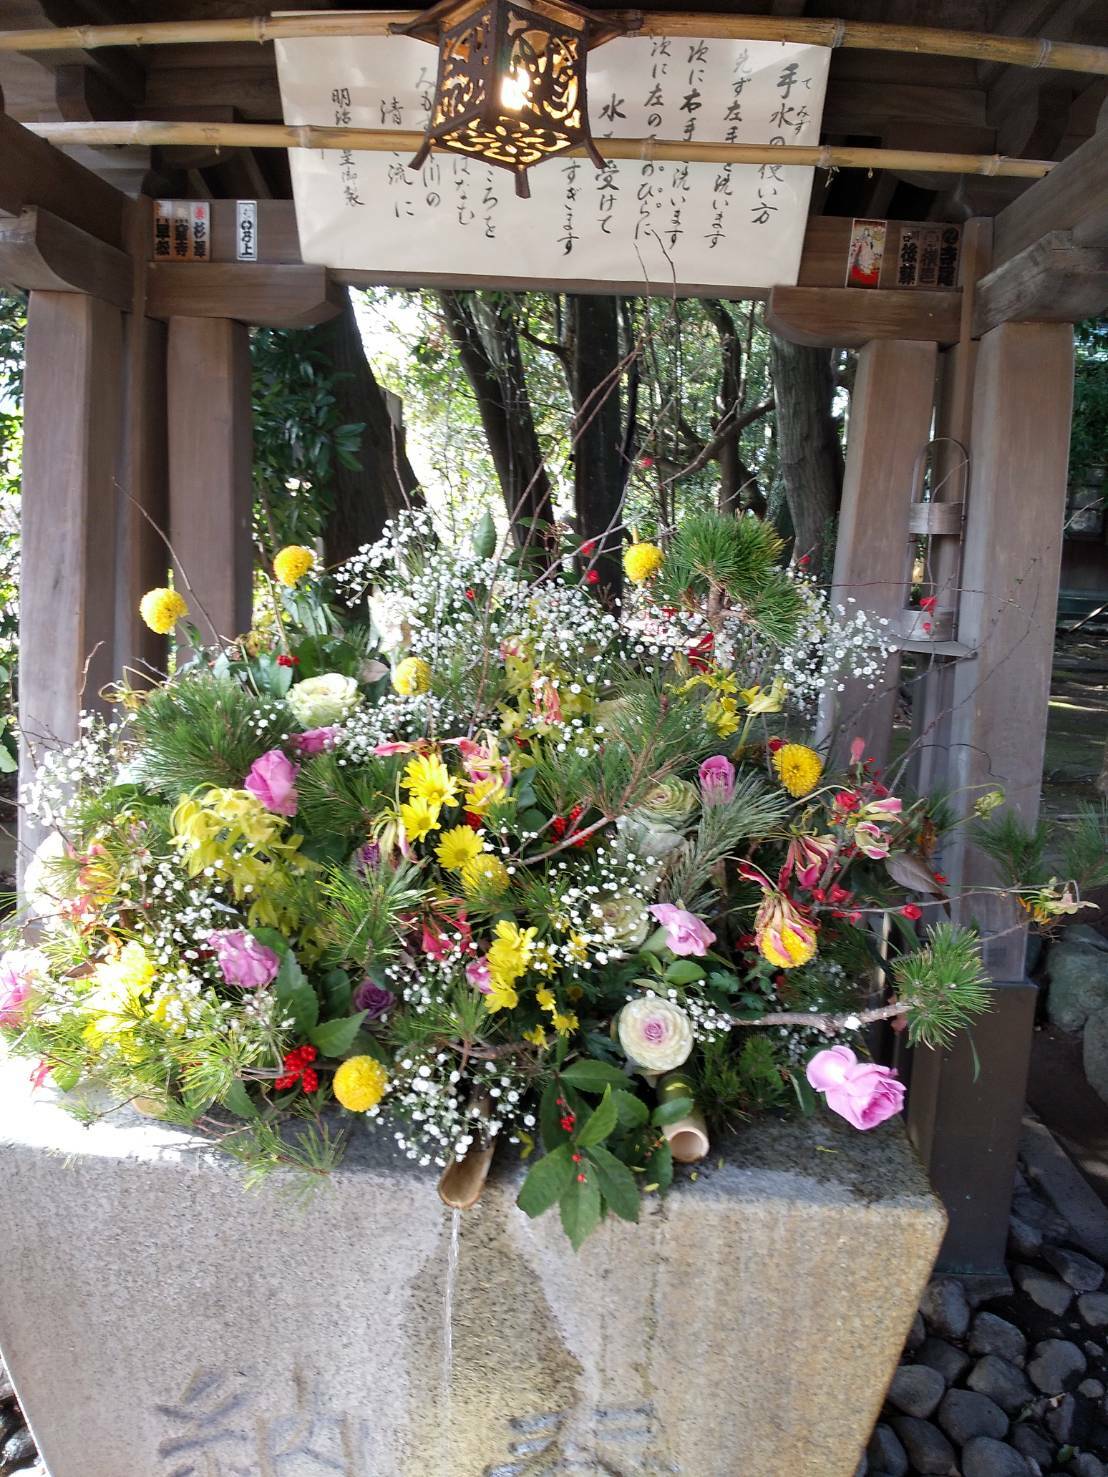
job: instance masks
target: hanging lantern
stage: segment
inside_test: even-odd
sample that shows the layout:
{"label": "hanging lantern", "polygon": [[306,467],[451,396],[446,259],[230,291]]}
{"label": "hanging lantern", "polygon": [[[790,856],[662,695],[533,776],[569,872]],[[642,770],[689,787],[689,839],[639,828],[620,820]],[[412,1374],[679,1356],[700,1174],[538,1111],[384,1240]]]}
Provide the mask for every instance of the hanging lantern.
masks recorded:
{"label": "hanging lantern", "polygon": [[395,29],[439,45],[439,64],[436,88],[425,138],[410,167],[419,168],[435,145],[513,171],[518,196],[530,196],[526,172],[533,164],[581,145],[600,169],[605,163],[591,138],[586,97],[586,52],[623,29],[566,0],[531,0],[526,6],[507,0],[444,0],[409,25]]}

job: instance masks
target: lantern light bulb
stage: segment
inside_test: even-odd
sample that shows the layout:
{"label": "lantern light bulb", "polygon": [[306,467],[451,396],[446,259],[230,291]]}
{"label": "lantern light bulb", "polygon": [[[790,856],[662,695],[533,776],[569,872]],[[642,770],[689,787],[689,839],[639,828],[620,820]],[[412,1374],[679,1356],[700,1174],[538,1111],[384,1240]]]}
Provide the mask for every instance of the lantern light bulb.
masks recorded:
{"label": "lantern light bulb", "polygon": [[500,102],[502,107],[511,112],[517,113],[521,111],[527,102],[529,91],[529,79],[525,70],[518,68],[516,70],[505,75],[501,82],[500,93]]}

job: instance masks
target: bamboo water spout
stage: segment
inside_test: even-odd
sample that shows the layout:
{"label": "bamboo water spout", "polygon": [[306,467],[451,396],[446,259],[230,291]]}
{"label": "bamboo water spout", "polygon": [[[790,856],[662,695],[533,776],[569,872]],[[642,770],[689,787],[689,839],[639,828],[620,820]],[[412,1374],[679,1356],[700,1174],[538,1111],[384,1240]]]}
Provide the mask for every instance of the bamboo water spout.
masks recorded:
{"label": "bamboo water spout", "polygon": [[[460,1160],[456,1155],[440,1177],[437,1192],[444,1204],[457,1211],[468,1210],[475,1206],[483,1192],[495,1150],[496,1140],[494,1134],[485,1142],[475,1142]],[[487,1120],[491,1107],[490,1099],[486,1095],[474,1102],[482,1120]]]}

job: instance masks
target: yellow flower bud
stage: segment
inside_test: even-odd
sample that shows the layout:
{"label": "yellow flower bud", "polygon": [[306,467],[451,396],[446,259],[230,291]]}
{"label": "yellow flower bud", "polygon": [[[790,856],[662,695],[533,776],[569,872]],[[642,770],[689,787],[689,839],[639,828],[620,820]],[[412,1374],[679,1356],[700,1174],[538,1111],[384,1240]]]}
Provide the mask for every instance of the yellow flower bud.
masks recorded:
{"label": "yellow flower bud", "polygon": [[352,1112],[364,1112],[375,1106],[381,1101],[388,1083],[388,1074],[384,1066],[371,1056],[359,1055],[348,1059],[341,1064],[335,1073],[333,1081],[334,1095],[341,1105]]}
{"label": "yellow flower bud", "polygon": [[274,572],[277,579],[283,586],[294,587],[315,565],[315,556],[313,551],[303,546],[291,545],[285,547],[278,552],[274,560]]}
{"label": "yellow flower bud", "polygon": [[635,543],[625,550],[623,560],[624,570],[629,580],[636,584],[642,583],[654,576],[664,563],[664,554],[660,547],[652,543]]}
{"label": "yellow flower bud", "polygon": [[177,622],[185,619],[190,612],[185,600],[178,592],[169,588],[160,587],[148,591],[140,601],[140,615],[146,625],[158,635],[167,635],[172,631]]}

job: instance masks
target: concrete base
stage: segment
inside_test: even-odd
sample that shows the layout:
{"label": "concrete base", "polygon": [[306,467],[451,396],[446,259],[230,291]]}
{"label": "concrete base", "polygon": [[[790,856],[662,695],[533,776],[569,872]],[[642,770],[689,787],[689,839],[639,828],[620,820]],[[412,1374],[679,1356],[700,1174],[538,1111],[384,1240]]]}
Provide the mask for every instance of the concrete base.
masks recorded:
{"label": "concrete base", "polygon": [[[306,1206],[271,1186],[247,1193],[236,1166],[195,1149],[189,1137],[123,1111],[86,1130],[27,1084],[27,1062],[0,1066],[0,1344],[51,1477],[529,1477],[557,1473],[699,1477],[853,1477],[943,1235],[944,1216],[896,1122],[864,1135],[830,1121],[760,1124],[738,1136],[634,1225],[606,1223],[575,1257],[553,1216],[533,1224],[512,1206],[520,1175],[513,1165],[495,1170],[480,1206],[462,1217],[455,1279],[448,1278],[451,1220],[436,1198],[433,1178],[392,1157],[384,1137],[359,1132],[345,1165]],[[448,1281],[453,1281],[452,1356],[444,1337]]]}

